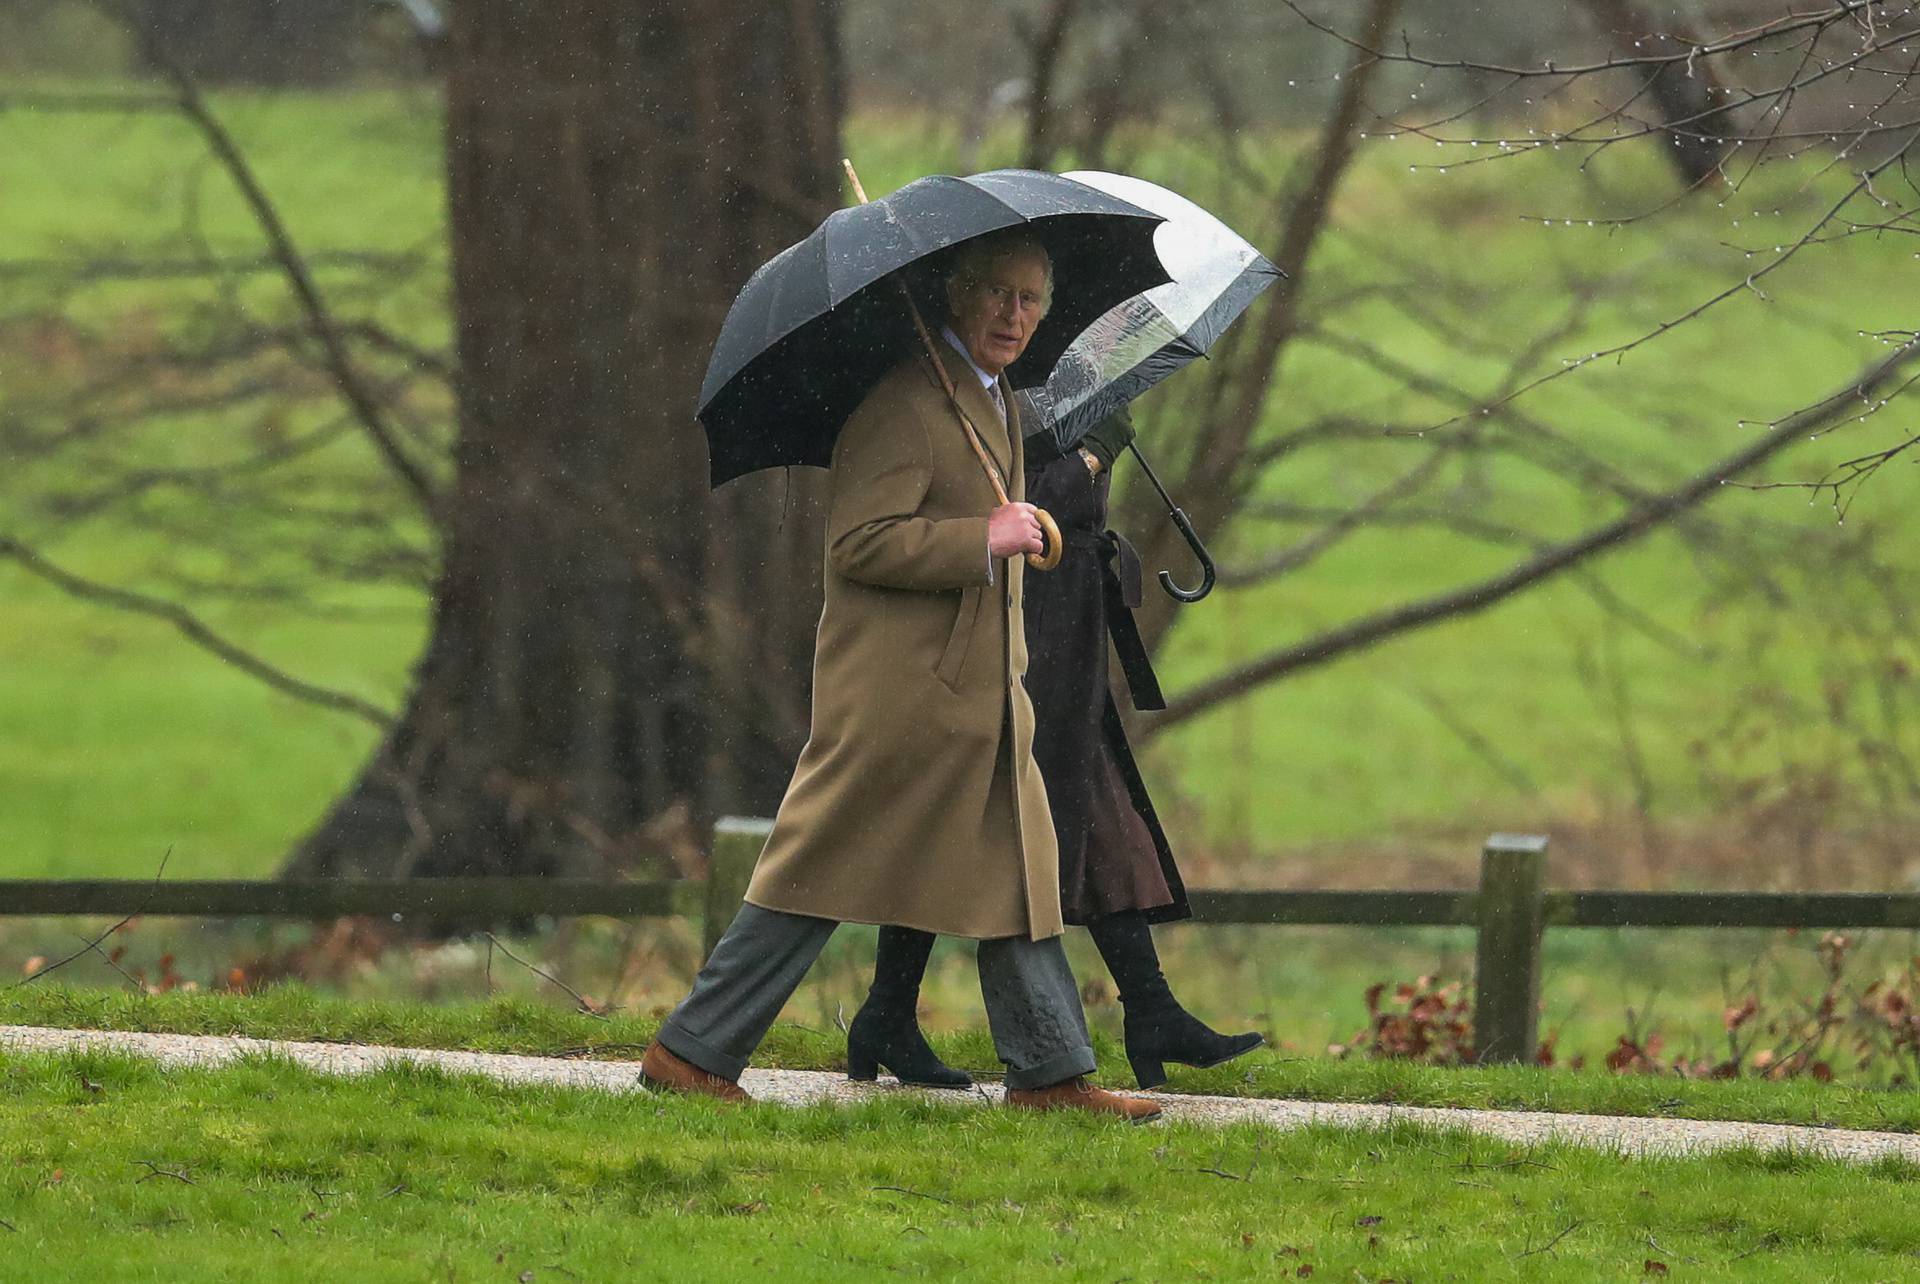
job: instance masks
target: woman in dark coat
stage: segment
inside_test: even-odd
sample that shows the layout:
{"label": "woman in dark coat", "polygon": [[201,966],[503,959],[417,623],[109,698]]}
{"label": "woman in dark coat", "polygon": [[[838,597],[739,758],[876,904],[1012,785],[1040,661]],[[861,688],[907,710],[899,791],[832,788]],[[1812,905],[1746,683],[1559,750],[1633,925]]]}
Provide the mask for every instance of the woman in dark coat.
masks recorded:
{"label": "woman in dark coat", "polygon": [[[1112,462],[1134,435],[1124,410],[1090,432],[1080,448],[1061,454],[1042,434],[1026,441],[1028,500],[1053,514],[1063,533],[1066,553],[1052,572],[1027,576],[1023,593],[1030,660],[1025,683],[1037,717],[1033,753],[1044,779],[1059,849],[1062,912],[1066,923],[1086,926],[1114,979],[1124,1010],[1126,1051],[1139,1084],[1149,1088],[1165,1082],[1164,1061],[1211,1067],[1260,1045],[1260,1034],[1220,1035],[1187,1012],[1173,997],[1159,965],[1150,924],[1190,916],[1183,883],[1130,750],[1108,680],[1107,639],[1112,638],[1137,709],[1160,709],[1164,703],[1131,614],[1140,601],[1140,561],[1125,540],[1105,528]],[[883,1065],[907,1083],[968,1088],[972,1079],[938,1060],[916,1024],[919,991],[934,936],[908,928],[884,927],[880,933],[873,987],[848,1031],[849,1077],[872,1080]]]}

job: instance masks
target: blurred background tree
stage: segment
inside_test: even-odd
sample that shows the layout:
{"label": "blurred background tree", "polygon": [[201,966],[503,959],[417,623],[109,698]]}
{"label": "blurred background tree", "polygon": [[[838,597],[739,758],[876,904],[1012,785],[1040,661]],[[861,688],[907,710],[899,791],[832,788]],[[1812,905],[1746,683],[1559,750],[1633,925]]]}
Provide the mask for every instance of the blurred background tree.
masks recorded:
{"label": "blurred background tree", "polygon": [[638,841],[644,822],[676,807],[707,817],[717,805],[766,809],[777,799],[805,730],[805,681],[818,606],[819,552],[809,516],[819,479],[757,478],[708,502],[704,445],[686,423],[719,319],[753,267],[806,232],[836,204],[841,95],[833,0],[758,5],[752,22],[722,23],[703,5],[580,0],[563,5],[464,0],[454,10],[447,71],[447,145],[459,422],[452,479],[417,496],[445,539],[431,634],[405,714],[353,787],[295,855],[290,874],[596,873],[653,857]]}
{"label": "blurred background tree", "polygon": [[[864,0],[717,11],[667,3],[133,4],[24,0],[0,13],[0,128],[12,130],[13,248],[0,263],[0,342],[12,374],[0,408],[0,555],[77,599],[156,617],[274,690],[354,717],[353,730],[279,737],[272,774],[239,772],[217,737],[167,739],[156,716],[123,738],[167,771],[126,767],[129,831],[167,829],[184,767],[236,783],[229,843],[287,843],[298,873],[569,872],[696,864],[708,817],[772,807],[806,728],[806,680],[817,594],[817,475],[758,478],[708,496],[692,400],[712,333],[746,273],[836,205],[843,132],[876,191],[936,168],[1106,165],[1167,182],[1218,210],[1291,272],[1206,365],[1140,403],[1143,437],[1223,555],[1219,597],[1189,612],[1152,595],[1146,616],[1176,707],[1141,728],[1189,800],[1181,831],[1252,867],[1290,845],[1396,842],[1534,816],[1566,865],[1633,843],[1610,880],[1660,881],[1672,825],[1799,837],[1792,862],[1756,856],[1742,877],[1879,878],[1898,861],[1891,836],[1919,802],[1898,515],[1885,507],[1840,525],[1769,496],[1706,504],[1725,481],[1858,485],[1879,466],[1849,443],[1891,423],[1907,349],[1887,275],[1906,265],[1912,13],[1851,0],[1799,15],[1762,0],[1307,4],[1165,0],[991,0],[965,12]],[[1122,469],[1117,521],[1159,565],[1186,566],[1158,511]],[[111,793],[95,760],[47,789]],[[1291,679],[1366,650],[1338,680]],[[31,744],[59,714],[21,714]]]}

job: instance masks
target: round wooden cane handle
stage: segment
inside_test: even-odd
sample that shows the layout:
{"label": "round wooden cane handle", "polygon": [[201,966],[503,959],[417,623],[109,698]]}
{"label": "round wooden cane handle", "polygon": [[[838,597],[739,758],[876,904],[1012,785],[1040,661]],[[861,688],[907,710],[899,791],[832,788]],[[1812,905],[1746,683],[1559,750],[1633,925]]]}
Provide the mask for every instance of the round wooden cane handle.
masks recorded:
{"label": "round wooden cane handle", "polygon": [[1052,570],[1060,563],[1064,550],[1063,538],[1055,520],[1043,509],[1035,508],[1035,515],[1042,528],[1047,547],[1043,553],[1026,553],[1027,564],[1034,569],[1044,571]]}

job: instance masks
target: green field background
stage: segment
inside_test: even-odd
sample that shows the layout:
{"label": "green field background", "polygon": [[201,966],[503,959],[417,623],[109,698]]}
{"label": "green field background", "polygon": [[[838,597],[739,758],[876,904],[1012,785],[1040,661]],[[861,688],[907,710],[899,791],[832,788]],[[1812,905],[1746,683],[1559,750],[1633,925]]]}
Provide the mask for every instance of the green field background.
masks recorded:
{"label": "green field background", "polygon": [[[1271,687],[1154,741],[1149,763],[1188,846],[1254,868],[1290,854],[1407,846],[1470,862],[1475,836],[1490,827],[1562,830],[1579,843],[1633,794],[1614,713],[1579,659],[1604,653],[1628,693],[1657,818],[1712,827],[1717,798],[1697,769],[1717,730],[1763,693],[1807,700],[1809,716],[1758,729],[1750,755],[1849,772],[1817,705],[1835,663],[1911,660],[1905,638],[1887,656],[1851,656],[1826,568],[1861,546],[1898,547],[1915,525],[1900,476],[1869,487],[1845,525],[1795,492],[1731,492],[1712,513],[1766,528],[1754,557],[1798,545],[1802,562],[1772,568],[1789,597],[1771,601],[1662,534],[1604,559],[1595,569],[1614,595],[1671,635],[1668,644],[1619,623],[1572,579]],[[0,850],[14,875],[140,874],[170,845],[176,877],[267,874],[372,747],[366,725],[274,694],[190,646],[164,626],[73,601],[14,567],[0,564]],[[1309,294],[1380,281],[1468,280],[1469,338],[1494,353],[1514,348],[1567,307],[1555,280],[1597,274],[1615,288],[1566,349],[1614,343],[1724,286],[1740,206],[1777,202],[1798,218],[1829,196],[1833,181],[1762,173],[1746,193],[1624,229],[1542,226],[1522,214],[1643,202],[1665,175],[1629,165],[1608,189],[1550,155],[1442,174],[1403,166],[1409,139],[1364,151],[1313,268]],[[1767,278],[1772,303],[1737,297],[1655,345],[1539,390],[1523,405],[1649,484],[1698,469],[1768,420],[1837,385],[1882,347],[1857,332],[1900,323],[1915,266],[1905,247],[1858,238]],[[0,116],[0,250],[10,262],[170,246],[190,194],[206,244],[240,256],[260,253],[258,232],[188,126],[169,115],[67,116],[17,111]],[[304,250],[445,254],[437,102],[427,94],[224,96],[217,102]],[[1382,530],[1358,535],[1300,574],[1254,590],[1226,590],[1185,614],[1160,656],[1170,691],[1342,620],[1499,571],[1518,555],[1457,536]],[[0,483],[5,525],[72,570],[135,587],[172,553],[159,529],[180,496],[153,496],[129,518],[56,524],[46,496],[84,489],[90,467],[206,462],[236,449],[231,419],[162,420],[107,458],[74,451],[16,459]],[[424,595],[394,588],[319,586],[309,610],[213,601],[195,604],[210,623],[299,675],[397,708],[423,637]],[[1273,432],[1335,409],[1392,424],[1447,417],[1325,345],[1303,342],[1289,356],[1267,414]],[[1495,459],[1481,517],[1564,536],[1613,512],[1607,498]],[[1411,366],[1472,384],[1495,364],[1386,303],[1343,308],[1328,327],[1373,343]],[[1419,456],[1426,442],[1399,438],[1373,449],[1308,455],[1273,471],[1271,497],[1340,505]],[[206,285],[141,282],[85,290],[64,302],[68,324],[147,335],[185,326]],[[850,144],[877,191],[954,160],[939,129],[868,117],[853,122]],[[1135,167],[1259,224],[1264,211],[1195,149],[1147,139]],[[428,345],[445,346],[449,325],[438,266],[413,285],[342,304]],[[35,391],[38,332],[17,290],[0,351],[15,376],[0,396]],[[1210,377],[1203,366],[1142,406],[1162,453],[1177,448],[1183,390]],[[316,466],[338,487],[378,483],[372,463],[350,438]],[[1298,536],[1302,528],[1247,522],[1220,543],[1231,561]],[[1805,478],[1864,438],[1809,445],[1775,472]],[[234,562],[277,557],[274,528],[236,531]],[[245,278],[238,295],[266,311],[286,305],[275,277]],[[1261,157],[1277,175],[1306,140],[1268,138]],[[332,412],[311,394],[287,411],[292,424]]]}
{"label": "green field background", "polygon": [[[1706,511],[1750,544],[1747,570],[1660,533],[1588,568],[1635,618],[1602,607],[1587,580],[1561,579],[1480,615],[1405,637],[1260,691],[1152,741],[1145,760],[1193,882],[1356,886],[1458,883],[1472,878],[1479,840],[1493,828],[1550,833],[1560,885],[1905,886],[1918,870],[1900,841],[1915,797],[1875,788],[1858,730],[1914,750],[1909,542],[1920,524],[1903,468],[1864,490],[1845,522],[1800,491],[1728,491]],[[1606,292],[1555,351],[1571,357],[1632,338],[1754,270],[1745,254],[1829,205],[1843,181],[1812,159],[1759,173],[1742,192],[1620,227],[1584,225],[1664,201],[1673,180],[1651,158],[1627,156],[1589,171],[1550,153],[1438,174],[1425,144],[1403,139],[1366,145],[1312,264],[1308,305],[1358,291],[1326,324],[1337,340],[1290,350],[1261,429],[1274,434],[1334,411],[1384,423],[1440,422],[1451,409],[1393,387],[1340,350],[1339,337],[1363,339],[1412,368],[1483,387],[1508,353],[1565,313],[1573,280],[1599,280]],[[149,877],[167,852],[169,878],[268,876],[375,743],[365,723],[279,695],[189,644],[164,624],[82,603],[0,560],[0,875]],[[1823,248],[1618,363],[1598,363],[1529,395],[1522,406],[1651,489],[1680,480],[1886,352],[1868,332],[1911,323],[1915,255],[1902,243],[1858,237]],[[424,255],[425,270],[387,289],[345,270],[320,272],[338,306],[433,348],[449,344],[438,98],[399,91],[215,98],[304,251]],[[191,129],[170,114],[66,115],[0,111],[0,268],[42,259],[176,254],[186,210],[206,247],[257,256],[259,233]],[[116,516],[64,521],[58,504],[115,470],[219,461],[246,446],[241,418],[224,413],[156,420],[131,434],[40,452],[7,420],[0,525],[75,572],[160,593],[180,570],[300,573],[275,521],[253,515],[218,549],[168,541],[177,523],[205,528],[205,500],[161,488]],[[1503,570],[1522,553],[1446,533],[1361,533],[1303,572],[1258,589],[1226,590],[1186,612],[1159,657],[1170,693],[1318,629]],[[1468,966],[1463,941],[1436,934],[1174,930],[1169,955],[1208,1011],[1265,1023],[1304,1052],[1350,1035],[1367,981]],[[299,676],[397,709],[424,637],[425,594],[397,587],[313,583],[302,605],[188,598],[210,625]],[[110,282],[48,302],[14,274],[0,303],[0,415],[85,374],[66,336],[139,345],[190,333],[214,288],[204,282]],[[1641,936],[1556,938],[1548,1009],[1603,1049],[1626,1009],[1663,994],[1711,1039],[1725,972],[1802,947]],[[1508,459],[1489,460],[1480,487],[1449,492],[1459,511],[1560,538],[1617,512],[1614,500]],[[1399,436],[1350,450],[1303,454],[1274,471],[1261,497],[1336,506],[1355,502],[1435,444]],[[1165,131],[1131,139],[1132,168],[1213,205],[1248,230],[1271,225],[1271,210],[1206,152]],[[911,117],[866,115],[852,121],[848,144],[874,192],[958,163],[949,132]],[[1900,431],[1892,411],[1777,460],[1771,476],[1801,480]],[[321,498],[384,483],[350,434],[304,465],[303,482]],[[1163,455],[1178,450],[1184,401],[1211,375],[1203,365],[1142,403],[1143,433]],[[1217,541],[1230,563],[1301,537],[1308,527],[1249,521]],[[814,1021],[856,997],[866,942],[850,935],[844,976],[807,1000]],[[1265,177],[1276,180],[1312,139],[1279,133],[1244,143]],[[310,374],[281,419],[290,430],[338,415]],[[263,272],[228,284],[265,316],[289,316],[280,282]],[[942,1005],[963,1023],[972,1004],[958,959],[937,973]],[[1380,286],[1421,295],[1449,324],[1424,324]],[[1012,162],[1016,139],[991,139],[978,166]],[[1870,554],[1892,567],[1875,586],[1848,572]],[[688,962],[665,943],[662,999]]]}

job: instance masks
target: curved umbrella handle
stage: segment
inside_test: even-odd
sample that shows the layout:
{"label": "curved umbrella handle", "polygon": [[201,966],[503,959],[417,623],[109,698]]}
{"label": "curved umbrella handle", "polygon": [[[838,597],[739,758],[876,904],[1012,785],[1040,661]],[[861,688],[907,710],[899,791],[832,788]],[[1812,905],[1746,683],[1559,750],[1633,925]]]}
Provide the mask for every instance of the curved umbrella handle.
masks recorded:
{"label": "curved umbrella handle", "polygon": [[1026,563],[1035,570],[1050,571],[1058,565],[1064,552],[1064,540],[1055,519],[1045,510],[1035,507],[1035,515],[1042,529],[1046,546],[1043,552],[1026,554]]}
{"label": "curved umbrella handle", "polygon": [[1165,570],[1158,571],[1158,579],[1164,591],[1178,601],[1189,604],[1199,601],[1208,595],[1216,584],[1217,573],[1214,561],[1182,509],[1173,506],[1168,513],[1200,564],[1204,576],[1197,588],[1183,589],[1176,585],[1170,573]]}

